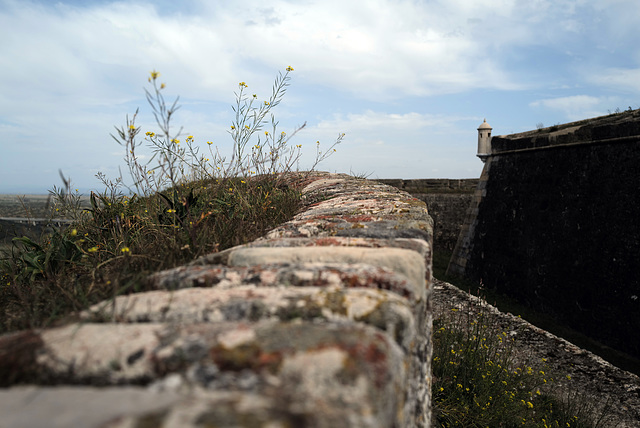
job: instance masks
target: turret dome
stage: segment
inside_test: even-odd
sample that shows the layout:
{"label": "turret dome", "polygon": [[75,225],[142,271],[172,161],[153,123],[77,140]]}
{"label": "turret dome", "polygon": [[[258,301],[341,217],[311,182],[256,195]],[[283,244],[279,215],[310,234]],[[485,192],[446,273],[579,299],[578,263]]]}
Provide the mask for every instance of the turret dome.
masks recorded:
{"label": "turret dome", "polygon": [[485,118],[483,122],[478,128],[478,130],[482,130],[487,129],[491,130],[492,128],[486,121],[486,119]]}

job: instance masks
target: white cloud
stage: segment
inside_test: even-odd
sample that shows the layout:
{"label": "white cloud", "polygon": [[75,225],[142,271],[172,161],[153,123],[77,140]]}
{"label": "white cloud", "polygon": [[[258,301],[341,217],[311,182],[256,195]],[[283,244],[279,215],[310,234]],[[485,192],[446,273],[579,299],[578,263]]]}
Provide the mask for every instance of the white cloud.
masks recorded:
{"label": "white cloud", "polygon": [[[132,89],[148,69],[155,66],[169,78],[181,78],[180,86],[190,94],[204,90],[209,98],[217,98],[234,80],[259,78],[264,72],[250,66],[268,65],[271,69],[280,69],[290,64],[303,70],[310,81],[348,91],[366,99],[402,97],[411,94],[452,93],[479,86],[504,88],[517,86],[492,58],[483,55],[482,40],[475,39],[471,33],[458,31],[446,25],[447,21],[419,3],[379,1],[352,3],[334,0],[319,2],[296,3],[275,0],[267,10],[256,0],[249,0],[224,7],[201,5],[201,13],[192,15],[162,15],[149,3],[110,3],[84,8],[57,3],[53,6],[5,1],[10,11],[2,19],[6,33],[12,35],[3,65],[16,77],[31,78],[36,86],[43,90],[56,82],[66,84],[66,88],[93,92],[102,85],[104,94],[125,96],[126,92],[115,93],[105,88],[111,79],[126,80]],[[238,77],[238,70],[247,71],[254,76]],[[22,62],[18,65],[14,60],[19,57]]]}
{"label": "white cloud", "polygon": [[345,116],[337,115],[332,119],[323,121],[317,125],[317,129],[345,129],[345,132],[367,133],[372,132],[377,132],[382,129],[392,132],[409,131],[413,133],[420,133],[426,130],[437,133],[450,132],[454,125],[463,120],[469,120],[475,118],[425,114],[415,112],[405,113],[393,113],[379,112],[367,110],[363,113],[352,113]]}
{"label": "white cloud", "polygon": [[[415,178],[422,176],[458,176],[465,175],[465,171],[476,167],[475,148],[477,135],[475,127],[479,118],[423,114],[415,112],[400,114],[368,110],[359,114],[335,115],[332,119],[325,119],[299,136],[303,140],[308,135],[318,136],[324,148],[327,148],[339,132],[346,132],[345,142],[338,149],[337,153],[330,161],[320,165],[320,169],[329,168],[344,172],[371,172],[382,178],[400,177]],[[462,154],[464,160],[456,162],[452,160]],[[305,161],[310,162],[310,153],[305,152]]]}
{"label": "white cloud", "polygon": [[[552,40],[560,44],[566,32],[582,31],[574,25],[569,31],[560,23],[574,18],[576,7],[587,7],[578,1],[570,2],[571,8],[546,0],[530,1],[473,1],[427,2],[374,0],[362,3],[333,0],[297,2],[274,0],[267,9],[260,0],[247,0],[234,3],[188,2],[188,13],[163,14],[163,8],[150,3],[105,2],[93,7],[78,7],[57,3],[53,5],[4,0],[6,12],[0,15],[7,39],[2,62],[5,74],[33,81],[33,90],[45,90],[53,86],[66,88],[66,93],[74,90],[115,99],[127,99],[151,67],[159,68],[172,85],[178,84],[185,95],[221,100],[229,86],[239,80],[251,80],[266,84],[264,66],[272,70],[294,65],[309,82],[348,92],[365,99],[396,99],[408,96],[456,93],[475,88],[512,90],[523,87],[518,76],[508,71],[510,50],[526,44]],[[115,81],[128,85],[114,90]]]}
{"label": "white cloud", "polygon": [[530,107],[547,109],[559,112],[565,115],[568,120],[577,120],[606,114],[608,108],[617,101],[612,97],[597,97],[586,95],[571,96],[538,100],[530,103]]}
{"label": "white cloud", "polygon": [[628,93],[637,95],[640,91],[640,68],[606,68],[602,72],[589,76],[590,81],[599,85]]}

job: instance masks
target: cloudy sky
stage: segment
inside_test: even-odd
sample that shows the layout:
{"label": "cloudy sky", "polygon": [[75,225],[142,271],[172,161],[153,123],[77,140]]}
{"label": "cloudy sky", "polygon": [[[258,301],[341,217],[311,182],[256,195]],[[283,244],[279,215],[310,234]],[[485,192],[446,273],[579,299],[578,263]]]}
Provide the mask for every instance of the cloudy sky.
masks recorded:
{"label": "cloudy sky", "polygon": [[0,193],[43,193],[60,182],[59,169],[83,191],[103,188],[94,175],[99,172],[117,178],[124,150],[109,135],[140,107],[138,123],[144,131],[158,131],[143,94],[150,71],[159,70],[168,100],[180,95],[181,106],[173,122],[204,147],[211,140],[224,153],[232,144],[228,130],[233,119],[232,107],[240,80],[247,83],[249,91],[266,100],[277,73],[293,66],[289,90],[275,112],[282,131],[288,132],[306,121],[307,127],[291,141],[308,149],[300,167],[311,161],[316,140],[327,148],[340,132],[347,135],[334,156],[322,163],[317,169],[367,175],[371,178],[478,178],[483,164],[476,158],[477,128],[486,117],[496,136],[606,114],[617,109],[640,108],[640,46],[637,42],[640,15],[636,0],[133,0],[125,2],[105,0],[0,0]]}

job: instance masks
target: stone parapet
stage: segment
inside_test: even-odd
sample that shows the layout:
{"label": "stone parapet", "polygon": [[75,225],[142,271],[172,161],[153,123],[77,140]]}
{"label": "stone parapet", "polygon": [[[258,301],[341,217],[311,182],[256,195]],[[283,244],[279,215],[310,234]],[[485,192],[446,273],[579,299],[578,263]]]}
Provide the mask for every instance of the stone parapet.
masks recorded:
{"label": "stone parapet", "polygon": [[296,217],[252,243],[200,258],[191,264],[155,274],[148,279],[155,291],[121,296],[94,306],[78,315],[80,320],[64,326],[36,331],[24,331],[0,336],[0,378],[5,389],[0,390],[1,427],[119,427],[142,426],[184,427],[209,426],[234,427],[274,426],[345,427],[430,427],[431,418],[431,261],[433,225],[424,203],[393,187],[340,174],[312,173],[302,189],[304,208]]}
{"label": "stone parapet", "polygon": [[378,182],[396,187],[411,194],[428,194],[451,193],[472,193],[478,182],[478,178],[470,178],[466,179],[376,179]]}
{"label": "stone parapet", "polygon": [[564,124],[559,124],[554,126],[510,135],[493,137],[491,141],[492,155],[515,153],[525,151],[535,151],[540,149],[565,148],[580,145],[613,144],[620,142],[624,143],[640,139],[640,110],[633,110]]}

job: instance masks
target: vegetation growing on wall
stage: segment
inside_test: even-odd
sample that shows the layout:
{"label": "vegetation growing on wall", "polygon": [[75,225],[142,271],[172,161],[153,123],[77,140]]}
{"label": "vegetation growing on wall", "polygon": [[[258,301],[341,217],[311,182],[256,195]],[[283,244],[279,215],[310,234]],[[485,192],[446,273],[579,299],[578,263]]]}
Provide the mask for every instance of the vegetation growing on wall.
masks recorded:
{"label": "vegetation growing on wall", "polygon": [[570,376],[560,373],[552,373],[546,365],[546,360],[530,361],[515,353],[517,332],[505,330],[488,316],[483,309],[475,310],[469,305],[453,309],[433,321],[433,355],[432,364],[433,376],[432,395],[436,425],[440,427],[565,427],[598,427],[611,426],[612,420],[606,408],[596,408],[596,404],[577,394],[558,396],[555,384],[562,376],[564,382],[571,382]]}
{"label": "vegetation growing on wall", "polygon": [[[71,312],[82,310],[91,304],[121,294],[146,290],[145,278],[149,273],[183,264],[200,256],[254,240],[270,229],[290,219],[299,209],[299,175],[292,175],[301,153],[301,145],[291,145],[290,140],[304,125],[289,134],[279,131],[272,111],[281,101],[286,91],[293,68],[288,68],[275,79],[272,95],[264,101],[249,92],[246,82],[239,82],[234,108],[235,118],[229,129],[233,144],[231,157],[226,159],[210,141],[198,146],[196,136],[183,136],[173,128],[172,117],[179,107],[177,98],[170,106],[162,95],[167,85],[159,82],[159,72],[151,72],[146,97],[155,117],[159,132],[146,131],[142,140],[138,136],[143,130],[136,125],[137,110],[112,137],[125,149],[124,160],[133,183],[126,187],[122,176],[113,180],[98,174],[105,186],[105,191],[91,194],[89,208],[83,209],[79,193],[72,190],[71,180],[64,178],[64,186],[51,191],[56,215],[71,218],[76,222],[66,229],[58,228],[36,240],[24,237],[14,239],[11,248],[0,256],[0,310],[3,314],[0,332],[45,326]],[[316,157],[311,169],[332,154],[345,135],[341,133],[331,147],[323,152],[316,146]],[[154,153],[150,161],[144,163],[137,150],[145,142]]]}

